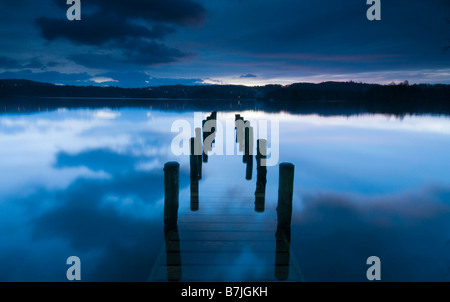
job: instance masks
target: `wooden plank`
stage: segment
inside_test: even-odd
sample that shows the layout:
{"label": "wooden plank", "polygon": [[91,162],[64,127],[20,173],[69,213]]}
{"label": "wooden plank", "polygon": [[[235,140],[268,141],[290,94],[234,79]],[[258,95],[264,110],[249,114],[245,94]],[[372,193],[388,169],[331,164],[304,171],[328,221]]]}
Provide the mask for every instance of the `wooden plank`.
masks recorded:
{"label": "wooden plank", "polygon": [[[188,241],[184,240],[180,242],[169,242],[166,248],[168,252],[179,251],[185,252],[188,251],[217,252],[242,251],[248,249],[254,250],[260,252],[271,251],[275,250],[275,242],[265,241]],[[279,245],[278,251],[288,251],[288,247],[285,245]]]}
{"label": "wooden plank", "polygon": [[[172,259],[175,254],[179,254],[181,259],[181,264],[189,266],[192,265],[225,265],[232,266],[247,265],[258,266],[263,264],[270,265],[274,265],[277,257],[282,264],[291,263],[291,259],[289,253],[285,252],[275,253],[275,246],[272,251],[242,250],[244,251],[230,251],[212,252],[192,251],[174,252],[164,253],[160,260],[159,265],[167,265],[167,259]],[[174,265],[170,261],[169,265]]]}
{"label": "wooden plank", "polygon": [[204,230],[213,231],[259,231],[276,232],[276,226],[272,225],[262,225],[258,223],[236,223],[232,222],[228,223],[223,223],[217,222],[219,223],[186,223],[181,227],[185,230],[189,230],[193,231],[197,230],[200,231]]}
{"label": "wooden plank", "polygon": [[232,232],[226,231],[192,231],[180,230],[179,235],[181,240],[206,240],[237,241],[244,241],[251,240],[256,238],[260,241],[266,241],[275,242],[275,232],[272,231],[268,232],[258,231],[244,232],[236,231]]}
{"label": "wooden plank", "polygon": [[262,224],[267,224],[269,223],[275,225],[276,221],[273,218],[265,216],[259,216],[256,214],[252,216],[245,215],[239,216],[235,216],[231,217],[226,215],[209,215],[195,216],[193,215],[189,216],[185,216],[179,217],[178,221],[181,226],[184,226],[184,224],[191,223],[228,223],[231,219],[235,223],[243,224],[244,223],[249,223],[253,224],[257,223]]}
{"label": "wooden plank", "polygon": [[[239,268],[226,266],[193,266],[173,267],[159,266],[156,271],[154,281],[167,281],[168,272],[173,271],[178,272],[182,275],[180,281],[187,282],[204,281],[208,282],[215,281],[226,281],[230,280],[237,281],[245,281],[272,282],[279,281],[275,275],[275,266],[240,266]],[[288,266],[284,268],[287,272],[288,278],[282,281],[289,281],[293,282],[301,280],[302,277],[294,270],[290,269]]]}

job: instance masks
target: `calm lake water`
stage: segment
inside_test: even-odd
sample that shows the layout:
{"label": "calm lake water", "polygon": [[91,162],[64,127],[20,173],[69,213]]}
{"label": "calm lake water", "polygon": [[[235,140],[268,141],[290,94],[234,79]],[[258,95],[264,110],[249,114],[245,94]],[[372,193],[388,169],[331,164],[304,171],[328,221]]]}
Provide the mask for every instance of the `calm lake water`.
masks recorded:
{"label": "calm lake water", "polygon": [[[192,133],[182,137],[189,138],[198,124],[194,119],[195,113],[140,109],[61,109],[56,111],[25,114],[0,114],[0,281],[66,281],[67,257],[77,255],[82,261],[82,281],[147,281],[164,245],[163,213],[164,195],[163,163],[174,161],[180,162],[180,219],[189,212],[189,155],[174,155],[170,145],[179,132],[171,132],[172,124],[178,120],[186,120],[192,127]],[[216,119],[224,125],[238,114],[252,121],[257,131],[255,138],[268,138],[275,156],[276,136],[279,132],[278,163],[289,162],[295,164],[295,172],[291,237],[291,253],[306,281],[366,281],[367,257],[378,256],[381,260],[381,276],[383,281],[450,281],[450,118],[446,116],[406,116],[402,118],[383,115],[321,116],[312,114],[302,115],[257,111],[219,112]],[[223,150],[233,150],[234,155],[210,155],[208,163],[203,165],[203,177],[200,183],[200,207],[204,206],[201,196],[215,196],[223,198],[241,196],[243,201],[253,202],[256,182],[256,163],[253,168],[253,180],[246,180],[246,167],[236,146],[223,143]],[[267,215],[275,209],[278,196],[278,165],[267,167],[266,208]],[[248,279],[239,268],[246,257],[253,258],[243,252],[233,269],[237,272],[218,274],[217,278],[226,281],[242,281]],[[269,121],[266,133],[258,127],[262,121]],[[227,133],[217,133],[216,148]],[[197,112],[201,122],[211,112]],[[259,279],[257,270],[251,279]]]}

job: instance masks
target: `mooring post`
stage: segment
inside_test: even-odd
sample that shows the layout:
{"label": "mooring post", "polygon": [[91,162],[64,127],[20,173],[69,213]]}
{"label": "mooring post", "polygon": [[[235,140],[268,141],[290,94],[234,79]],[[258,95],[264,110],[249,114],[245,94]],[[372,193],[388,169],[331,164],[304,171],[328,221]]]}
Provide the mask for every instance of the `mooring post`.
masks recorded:
{"label": "mooring post", "polygon": [[263,160],[267,158],[267,140],[265,139],[258,139],[257,142],[257,155],[256,153],[257,168],[262,168],[266,169],[266,165],[264,161],[264,165],[261,164]]}
{"label": "mooring post", "polygon": [[240,114],[235,114],[235,123],[236,139],[236,144],[238,141],[238,137],[237,133],[239,132],[237,132],[238,126],[238,122],[240,119]]}
{"label": "mooring post", "polygon": [[293,185],[294,177],[294,165],[290,163],[281,163],[279,167],[279,181],[278,198],[277,213],[278,223],[278,227],[282,229],[290,229],[291,224],[292,212]]}
{"label": "mooring post", "polygon": [[211,118],[213,122],[213,134],[214,136],[213,143],[215,143],[215,140],[217,132],[217,112],[215,111],[214,110],[211,114]]}
{"label": "mooring post", "polygon": [[207,137],[211,136],[212,134],[212,141],[211,145],[207,146],[208,150],[208,151],[212,150],[212,144],[215,143],[216,131],[217,124],[216,119],[215,121],[211,115],[207,117],[206,123],[208,127],[207,128],[211,130],[207,132]]}
{"label": "mooring post", "polygon": [[208,132],[206,131],[205,130],[205,124],[207,121],[208,120],[203,120],[202,122],[203,140],[203,154],[202,158],[204,163],[207,163],[208,161],[208,151],[209,151],[207,146],[205,145],[205,141],[208,136]]}
{"label": "mooring post", "polygon": [[195,144],[194,153],[197,158],[196,160],[198,167],[197,166],[198,172],[198,178],[201,179],[202,177],[202,156],[203,152],[202,143],[202,129],[200,128],[196,128],[195,131]]}
{"label": "mooring post", "polygon": [[244,149],[244,144],[245,136],[244,129],[245,125],[244,118],[240,116],[236,122],[236,141],[239,146],[239,151],[241,151],[241,153]]}
{"label": "mooring post", "polygon": [[198,158],[195,154],[195,138],[191,138],[190,141],[190,177],[193,178],[198,178],[199,173],[198,172],[198,166],[199,166],[197,162]]}
{"label": "mooring post", "polygon": [[245,127],[244,125],[244,150],[243,159],[243,163],[246,163],[248,158],[249,152],[250,133],[250,127]]}
{"label": "mooring post", "polygon": [[164,225],[166,229],[175,228],[177,225],[178,212],[179,204],[179,163],[175,162],[169,162],[164,165],[164,190],[165,194],[164,211]]}
{"label": "mooring post", "polygon": [[253,165],[253,158],[252,156],[248,156],[246,162],[246,180],[250,180],[252,179]]}

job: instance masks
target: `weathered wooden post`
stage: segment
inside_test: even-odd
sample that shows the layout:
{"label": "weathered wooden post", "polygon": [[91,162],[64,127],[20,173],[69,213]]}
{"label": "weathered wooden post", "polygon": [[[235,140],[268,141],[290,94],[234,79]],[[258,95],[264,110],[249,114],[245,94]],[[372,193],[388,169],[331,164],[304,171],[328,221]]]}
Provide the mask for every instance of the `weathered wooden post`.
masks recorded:
{"label": "weathered wooden post", "polygon": [[207,127],[211,131],[207,131],[207,137],[211,136],[212,134],[212,140],[209,140],[212,142],[210,146],[209,143],[207,147],[209,152],[210,151],[212,150],[212,144],[214,144],[215,143],[216,131],[217,122],[214,120],[212,116],[208,116],[206,121]]}
{"label": "weathered wooden post", "polygon": [[257,167],[257,176],[255,196],[255,212],[264,212],[265,206],[265,194],[267,179],[266,180],[267,172],[267,166],[261,164],[262,160],[267,157],[267,140],[263,139],[257,139],[257,153],[256,157]]}
{"label": "weathered wooden post", "polygon": [[277,214],[278,222],[278,226],[282,229],[290,229],[291,224],[292,210],[293,187],[294,175],[294,165],[290,163],[281,163],[279,167],[279,180],[278,199]]}
{"label": "weathered wooden post", "polygon": [[[213,132],[213,127],[209,128],[211,127],[207,127],[211,130],[209,131],[207,131],[207,136],[211,135]],[[208,116],[206,122],[206,124],[207,122],[209,126],[210,125],[212,117],[211,119],[211,116]]]}
{"label": "weathered wooden post", "polygon": [[262,165],[263,160],[267,158],[267,140],[263,139],[258,139],[257,142],[257,153],[256,155],[257,169],[260,169],[262,173],[258,179],[259,181],[260,179],[261,186],[266,184],[266,178],[267,168],[264,161],[264,165]]}
{"label": "weathered wooden post", "polygon": [[215,111],[214,110],[211,114],[211,118],[213,122],[213,134],[214,140],[213,138],[213,143],[215,143],[215,140],[217,132],[217,112]]}
{"label": "weathered wooden post", "polygon": [[191,138],[190,141],[190,175],[191,179],[194,178],[198,178],[198,166],[199,166],[197,162],[198,158],[195,154],[195,138]]}
{"label": "weathered wooden post", "polygon": [[246,146],[245,148],[246,154],[244,154],[245,158],[245,162],[247,163],[246,172],[246,178],[247,180],[251,180],[252,178],[253,164],[253,127],[250,127],[246,128]]}
{"label": "weathered wooden post", "polygon": [[212,114],[211,115],[207,117],[207,123],[208,121],[210,126],[211,125],[210,129],[211,129],[208,135],[213,135],[213,139],[212,142],[215,143],[216,129],[217,124],[216,120]]}
{"label": "weathered wooden post", "polygon": [[[250,147],[250,127],[245,127],[244,125],[244,150],[243,159],[243,163],[246,163],[248,158]],[[247,124],[246,121],[245,124]]]}
{"label": "weathered wooden post", "polygon": [[208,120],[204,120],[202,121],[203,137],[203,154],[202,158],[204,163],[207,163],[208,161],[208,150],[209,152],[208,146],[205,145],[205,141],[208,136],[208,132],[205,129],[205,124],[207,121]]}
{"label": "weathered wooden post", "polygon": [[202,153],[203,155],[202,146],[202,129],[200,128],[196,128],[195,131],[195,141],[194,154],[197,158],[196,160],[198,167],[197,166],[198,174],[198,178],[201,179],[202,177]]}
{"label": "weathered wooden post", "polygon": [[247,158],[246,165],[246,180],[250,180],[252,179],[253,165],[253,158],[252,156],[248,156]]}
{"label": "weathered wooden post", "polygon": [[164,190],[165,194],[164,213],[164,225],[166,229],[175,228],[177,225],[178,212],[179,204],[179,163],[175,162],[167,162],[164,167]]}
{"label": "weathered wooden post", "polygon": [[239,117],[239,118],[236,122],[236,140],[239,147],[239,151],[244,151],[244,144],[245,136],[244,129],[245,125],[244,119],[243,117]]}
{"label": "weathered wooden post", "polygon": [[238,137],[237,133],[239,132],[237,132],[238,126],[238,122],[240,119],[240,114],[235,114],[235,123],[236,139],[236,143],[238,143]]}

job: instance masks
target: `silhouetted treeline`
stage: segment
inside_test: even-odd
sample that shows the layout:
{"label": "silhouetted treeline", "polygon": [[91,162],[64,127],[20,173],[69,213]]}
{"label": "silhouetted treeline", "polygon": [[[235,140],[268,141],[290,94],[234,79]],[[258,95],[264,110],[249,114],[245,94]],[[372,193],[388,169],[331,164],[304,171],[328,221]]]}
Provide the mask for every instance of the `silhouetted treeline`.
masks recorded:
{"label": "silhouetted treeline", "polygon": [[313,106],[317,108],[327,109],[327,107],[340,108],[346,108],[373,113],[403,114],[426,113],[435,113],[450,114],[450,85],[437,84],[433,85],[426,84],[410,85],[406,81],[399,84],[384,85],[349,82],[342,83],[338,82],[327,82],[319,84],[312,84],[304,83],[291,85],[272,91],[267,94],[266,99],[270,100],[274,103],[273,107],[282,107],[282,109],[290,111],[296,111]]}
{"label": "silhouetted treeline", "polygon": [[131,88],[88,86],[72,86],[68,85],[64,86],[37,82],[26,80],[0,80],[0,98],[15,97],[51,97],[74,98],[78,97],[91,98],[137,98],[182,99],[212,99],[216,100],[221,99],[253,99],[257,97],[258,93],[263,93],[282,87],[275,85],[270,85],[262,87],[251,87],[235,85],[204,85],[190,86],[178,85],[140,88]]}
{"label": "silhouetted treeline", "polygon": [[[272,85],[251,87],[234,85],[211,85],[185,86],[181,85],[139,88],[102,87],[92,86],[61,86],[24,80],[0,80],[0,103],[3,107],[3,112],[20,109],[17,105],[30,108],[51,108],[62,105],[67,108],[86,107],[144,107],[156,105],[160,109],[186,110],[193,109],[218,110],[233,110],[243,106],[249,109],[260,109],[268,111],[288,111],[294,113],[300,113],[341,114],[346,112],[357,113],[383,113],[399,115],[429,113],[450,114],[450,85],[439,84],[435,85],[422,84],[418,85],[409,85],[406,81],[399,84],[384,85],[349,82],[326,82],[318,84],[306,83],[299,83],[286,86]],[[43,98],[51,98],[62,99],[49,101]]]}

